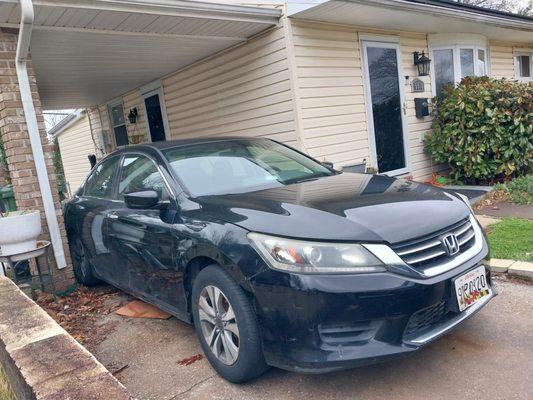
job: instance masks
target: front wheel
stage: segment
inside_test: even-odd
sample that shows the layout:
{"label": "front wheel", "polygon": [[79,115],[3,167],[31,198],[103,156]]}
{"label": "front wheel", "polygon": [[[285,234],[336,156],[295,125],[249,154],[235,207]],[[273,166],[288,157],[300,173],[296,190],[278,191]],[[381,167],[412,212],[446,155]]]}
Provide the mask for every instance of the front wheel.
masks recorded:
{"label": "front wheel", "polygon": [[243,290],[225,270],[215,264],[201,270],[194,281],[192,296],[192,306],[195,329],[204,353],[215,370],[223,377],[229,381],[236,383],[242,383],[262,374],[268,368],[265,362],[262,351],[258,325],[256,318],[250,303]]}
{"label": "front wheel", "polygon": [[70,244],[71,255],[72,257],[73,271],[77,281],[82,284],[86,286],[93,286],[97,285],[102,282],[95,276],[94,271],[89,259],[87,251],[80,238],[75,238]]}

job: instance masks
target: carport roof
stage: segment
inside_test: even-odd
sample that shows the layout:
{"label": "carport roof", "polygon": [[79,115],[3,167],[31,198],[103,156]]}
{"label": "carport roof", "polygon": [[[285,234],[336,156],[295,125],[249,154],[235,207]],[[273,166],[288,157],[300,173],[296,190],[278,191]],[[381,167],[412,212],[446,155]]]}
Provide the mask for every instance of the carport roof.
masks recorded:
{"label": "carport roof", "polygon": [[[141,85],[145,84],[229,47],[235,45],[276,24],[281,14],[279,9],[192,1],[162,0],[34,0],[35,20],[30,49],[42,104],[45,109],[79,108],[99,104]],[[18,28],[20,19],[20,7],[17,0],[3,0],[0,4],[0,27]]]}

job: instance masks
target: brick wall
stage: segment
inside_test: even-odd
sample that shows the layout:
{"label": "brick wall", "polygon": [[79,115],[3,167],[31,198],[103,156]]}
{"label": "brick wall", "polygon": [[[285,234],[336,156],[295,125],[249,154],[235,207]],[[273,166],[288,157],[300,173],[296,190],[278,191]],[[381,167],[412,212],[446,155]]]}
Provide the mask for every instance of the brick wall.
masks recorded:
{"label": "brick wall", "polygon": [[[16,74],[15,63],[15,57],[17,38],[17,31],[12,29],[0,28],[0,134],[4,143],[9,171],[13,186],[15,199],[19,210],[41,210],[43,232],[40,239],[50,240],[44,212],[42,199],[23,111]],[[55,169],[53,163],[53,144],[48,143],[41,106],[31,62],[28,60],[28,70],[37,117],[46,165],[55,204],[68,267],[57,271],[52,251],[50,251],[51,259],[56,277],[56,285],[58,289],[67,289],[73,282],[73,277],[70,257],[60,202],[58,196]]]}

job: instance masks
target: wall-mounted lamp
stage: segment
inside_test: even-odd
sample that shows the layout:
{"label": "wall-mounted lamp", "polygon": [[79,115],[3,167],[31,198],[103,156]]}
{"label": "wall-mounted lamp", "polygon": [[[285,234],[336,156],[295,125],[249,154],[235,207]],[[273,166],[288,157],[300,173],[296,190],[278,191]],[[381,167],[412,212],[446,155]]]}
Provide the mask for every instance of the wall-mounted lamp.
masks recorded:
{"label": "wall-mounted lamp", "polygon": [[413,53],[414,59],[414,65],[417,66],[419,76],[425,76],[429,75],[431,59],[430,59],[426,56],[424,52],[418,53],[420,52],[415,52]]}
{"label": "wall-mounted lamp", "polygon": [[137,122],[138,112],[136,107],[130,109],[128,116],[127,116],[129,121],[131,124],[135,124]]}

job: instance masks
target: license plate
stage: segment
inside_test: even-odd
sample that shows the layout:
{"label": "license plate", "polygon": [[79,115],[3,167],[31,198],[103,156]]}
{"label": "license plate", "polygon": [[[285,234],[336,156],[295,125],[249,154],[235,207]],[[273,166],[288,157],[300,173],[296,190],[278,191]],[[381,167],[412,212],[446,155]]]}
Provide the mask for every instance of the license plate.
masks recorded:
{"label": "license plate", "polygon": [[462,311],[468,308],[486,296],[490,295],[491,290],[487,281],[485,268],[484,266],[480,266],[455,279],[455,287],[459,310]]}

